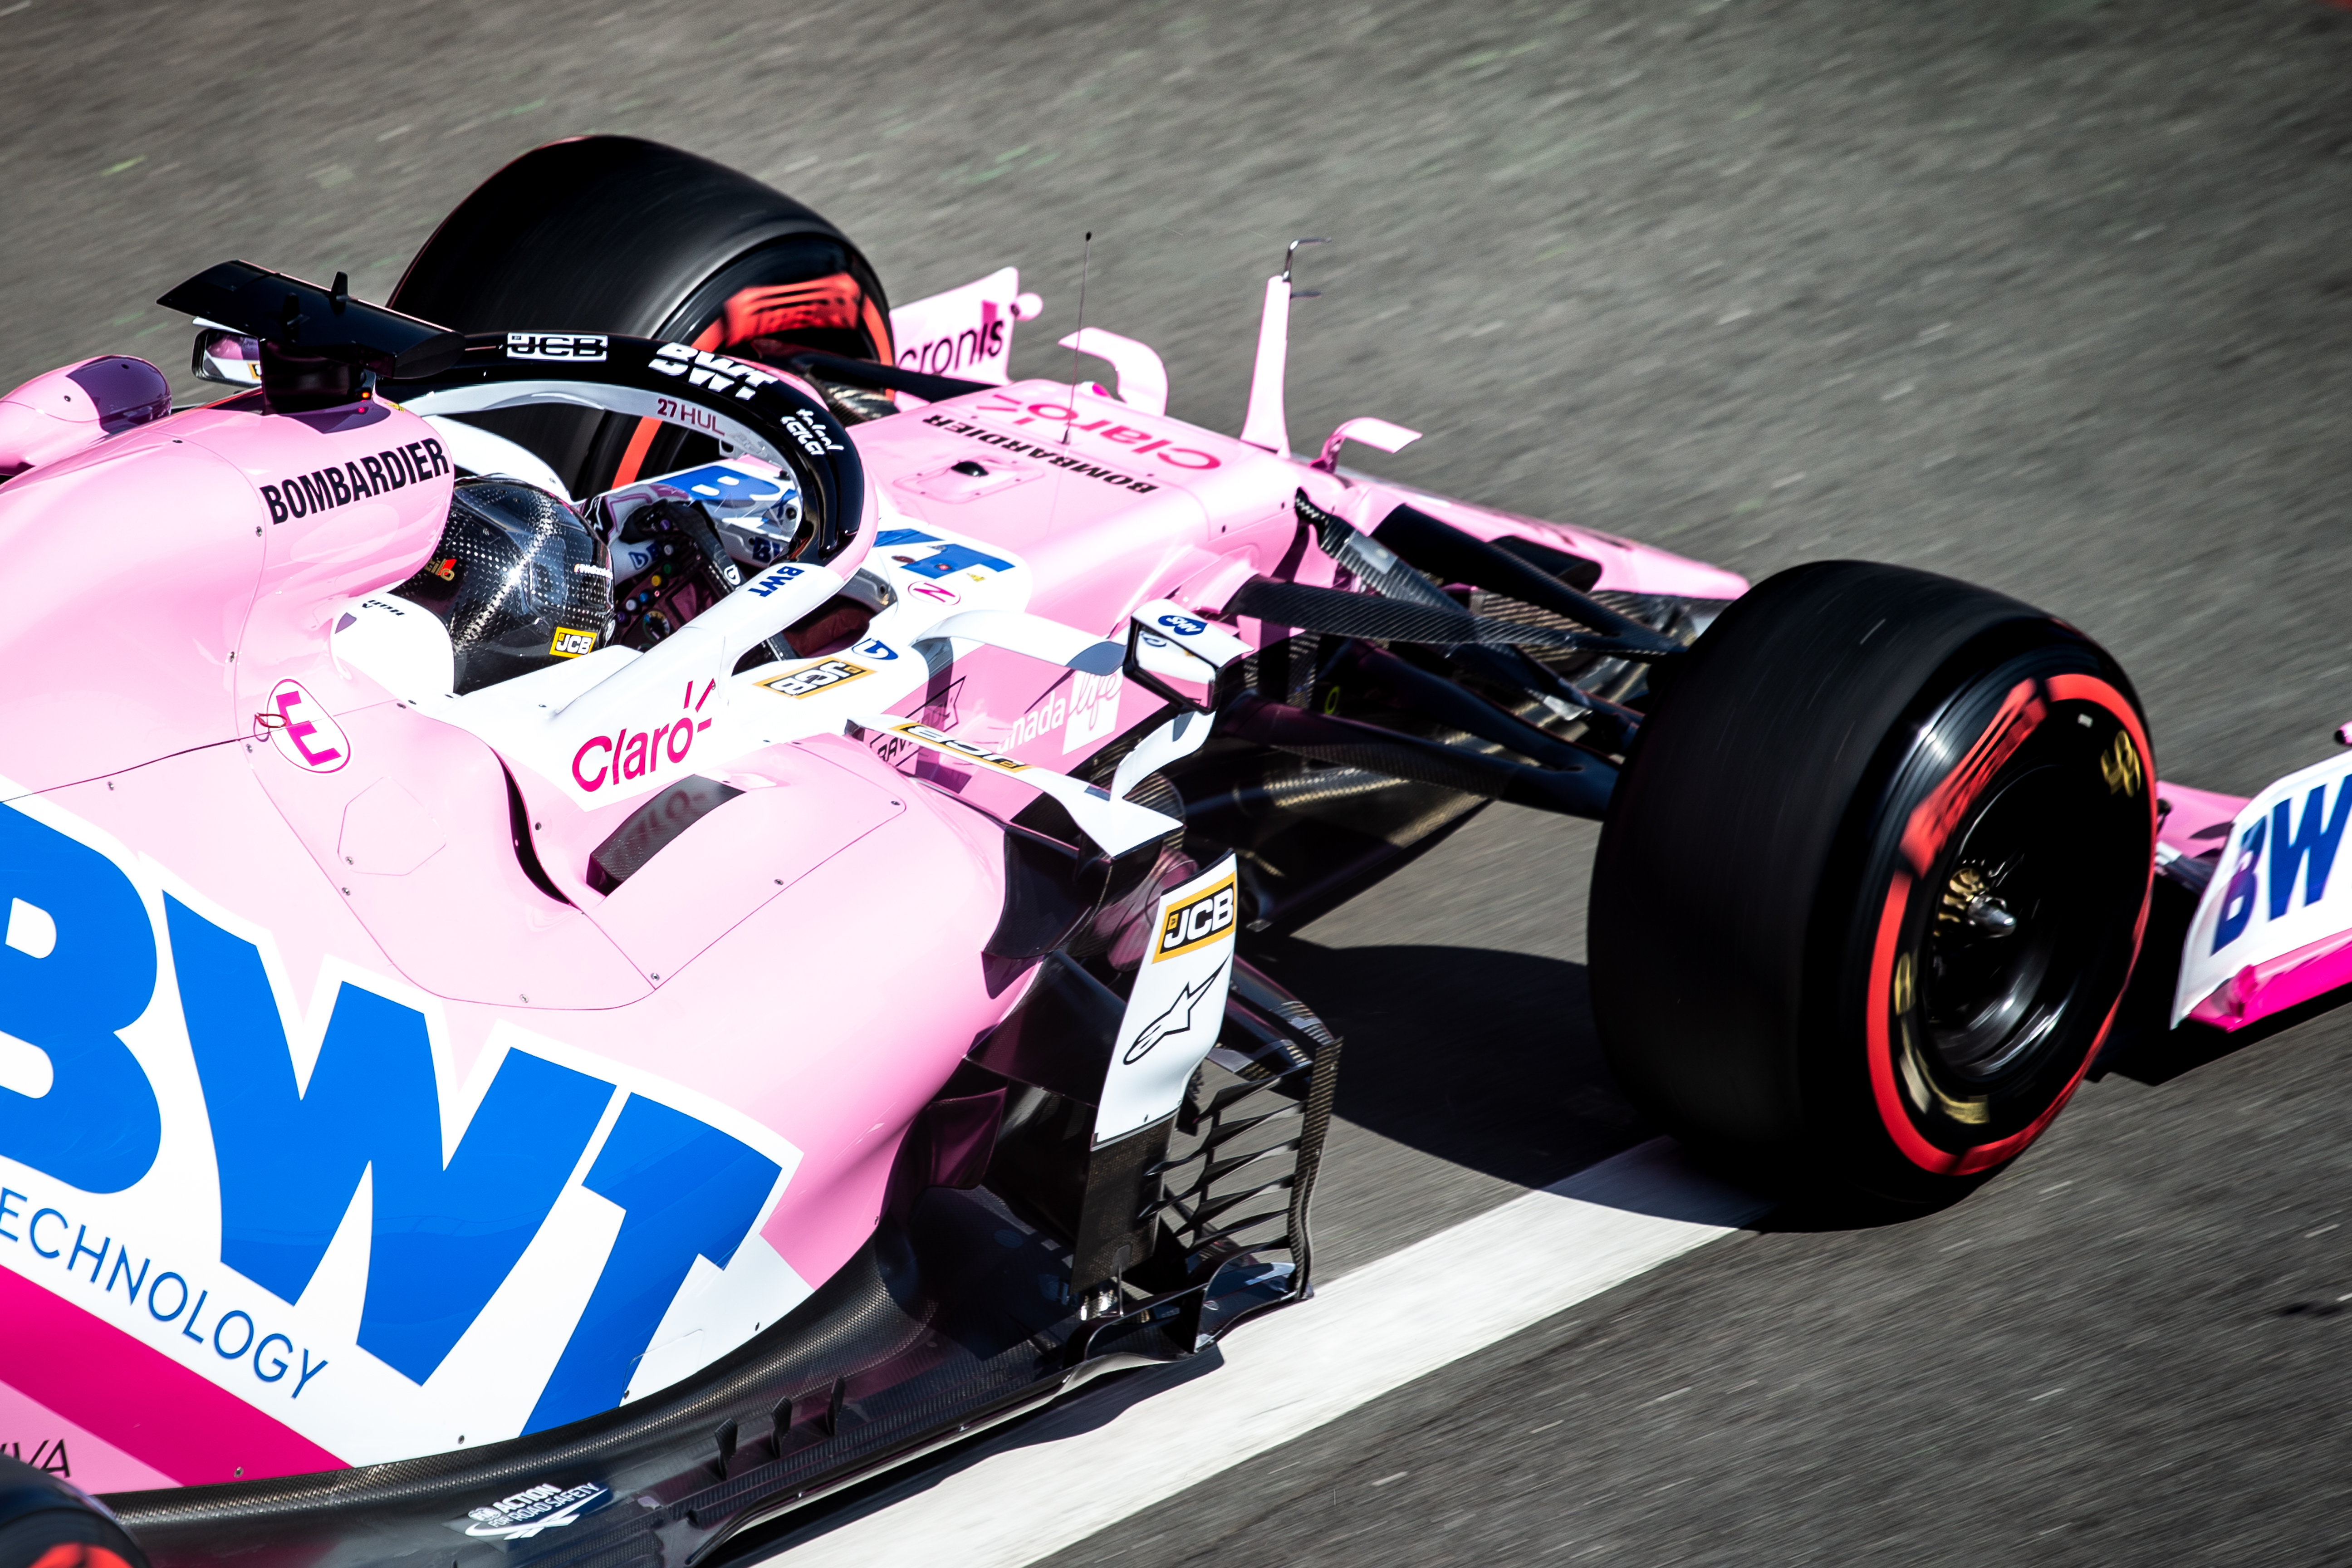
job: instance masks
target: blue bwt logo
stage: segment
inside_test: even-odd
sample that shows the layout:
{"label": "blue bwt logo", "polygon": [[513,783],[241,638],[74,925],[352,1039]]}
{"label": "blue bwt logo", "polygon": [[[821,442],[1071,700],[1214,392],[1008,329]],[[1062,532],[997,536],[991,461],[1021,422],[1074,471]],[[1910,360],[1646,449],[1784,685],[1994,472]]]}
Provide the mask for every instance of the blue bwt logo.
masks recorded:
{"label": "blue bwt logo", "polygon": [[2337,781],[2332,813],[2325,810],[2328,788],[2325,783],[2309,790],[2297,820],[2291,801],[2279,801],[2266,817],[2259,819],[2240,835],[2211,949],[2215,954],[2242,936],[2252,921],[2266,882],[2268,919],[2284,919],[2293,906],[2299,875],[2303,885],[2305,908],[2318,903],[2324,896],[2348,820],[2352,820],[2352,773]]}
{"label": "blue bwt logo", "polygon": [[[415,1008],[348,982],[340,988],[309,1082],[299,1087],[276,994],[256,946],[165,894],[164,922],[219,1173],[222,1263],[289,1305],[298,1302],[371,1170],[373,1225],[358,1345],[420,1385],[441,1364],[507,1279],[551,1213],[618,1091],[612,1082],[511,1048],[446,1162],[427,1018]],[[148,1011],[159,973],[155,928],[132,881],[109,857],[14,809],[0,808],[0,896],[47,914],[38,942],[0,947],[0,1028],[46,1053],[53,1082],[39,1098],[0,1088],[0,1153],[88,1193],[121,1193],[147,1176],[161,1149],[162,1109],[147,1074],[116,1033]],[[763,1213],[782,1168],[739,1140],[656,1100],[630,1093],[582,1182],[625,1215],[590,1299],[524,1428],[536,1431],[614,1406],[698,1256],[724,1269]]]}

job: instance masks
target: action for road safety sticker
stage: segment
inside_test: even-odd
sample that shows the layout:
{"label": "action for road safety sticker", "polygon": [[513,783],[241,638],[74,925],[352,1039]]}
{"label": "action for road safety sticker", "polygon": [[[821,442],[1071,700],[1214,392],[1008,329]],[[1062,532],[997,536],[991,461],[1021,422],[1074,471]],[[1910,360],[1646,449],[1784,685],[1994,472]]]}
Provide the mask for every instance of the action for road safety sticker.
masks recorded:
{"label": "action for road safety sticker", "polygon": [[1220,882],[1170,909],[1160,924],[1151,960],[1155,963],[1186,954],[1218,940],[1234,927],[1235,916],[1235,879],[1229,874]]}
{"label": "action for road safety sticker", "polygon": [[589,1482],[566,1489],[544,1482],[488,1505],[472,1509],[465,1519],[449,1521],[449,1528],[468,1536],[505,1542],[527,1540],[548,1529],[567,1526],[612,1501],[614,1493],[602,1483]]}
{"label": "action for road safety sticker", "polygon": [[803,699],[835,689],[873,673],[869,668],[847,659],[831,658],[757,683],[785,697]]}

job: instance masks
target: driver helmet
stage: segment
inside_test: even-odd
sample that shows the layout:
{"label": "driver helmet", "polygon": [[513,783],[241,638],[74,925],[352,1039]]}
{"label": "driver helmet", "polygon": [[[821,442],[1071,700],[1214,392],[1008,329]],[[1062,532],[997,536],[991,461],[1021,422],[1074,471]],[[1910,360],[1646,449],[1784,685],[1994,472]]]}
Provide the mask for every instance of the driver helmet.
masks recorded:
{"label": "driver helmet", "polygon": [[612,620],[612,576],[594,534],[572,505],[548,491],[508,478],[462,479],[455,487],[444,534],[426,565],[392,592],[432,612],[447,628],[454,652],[454,690],[460,695],[587,653],[604,643]]}

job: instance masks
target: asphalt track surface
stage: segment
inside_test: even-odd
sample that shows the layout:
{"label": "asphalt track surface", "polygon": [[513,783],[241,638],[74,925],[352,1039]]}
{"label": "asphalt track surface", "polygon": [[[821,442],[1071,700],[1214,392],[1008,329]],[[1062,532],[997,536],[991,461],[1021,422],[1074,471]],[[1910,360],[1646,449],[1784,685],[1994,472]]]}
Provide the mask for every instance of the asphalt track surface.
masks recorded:
{"label": "asphalt track surface", "polygon": [[[184,363],[184,327],[146,301],[230,254],[382,292],[440,214],[508,155],[561,133],[609,129],[675,141],[767,177],[850,228],[904,299],[1013,260],[1049,300],[1015,367],[1061,375],[1087,229],[1087,321],[1159,346],[1181,416],[1238,425],[1258,285],[1290,237],[1332,236],[1305,260],[1290,376],[1294,439],[1374,413],[1429,432],[1381,470],[1446,491],[1639,536],[1759,575],[1810,557],[1874,556],[1975,578],[2046,605],[2103,638],[2138,679],[2166,776],[2241,792],[2323,755],[2352,700],[2344,628],[2352,439],[2352,16],[2313,0],[1700,0],[1502,5],[0,5],[0,383],[97,351]],[[2343,1414],[2352,1395],[2346,1015],[2318,1008],[2250,1042],[2132,1028],[2042,1144],[1968,1203],[1920,1220],[1867,1227],[1785,1211],[1427,1376],[1067,1548],[1053,1563],[2322,1562],[2352,1551]],[[1318,1233],[1334,1277],[1425,1239],[1648,1137],[1610,1086],[1586,1023],[1580,957],[1589,826],[1496,809],[1386,886],[1268,955],[1350,1041]],[[93,522],[92,570],[124,550],[159,519]]]}

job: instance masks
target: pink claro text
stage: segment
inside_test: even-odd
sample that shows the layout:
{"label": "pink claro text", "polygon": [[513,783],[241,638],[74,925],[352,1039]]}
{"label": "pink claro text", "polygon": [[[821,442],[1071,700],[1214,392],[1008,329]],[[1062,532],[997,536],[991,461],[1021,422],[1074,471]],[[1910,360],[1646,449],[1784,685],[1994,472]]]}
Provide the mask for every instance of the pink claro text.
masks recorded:
{"label": "pink claro text", "polygon": [[981,413],[1013,416],[1015,425],[1042,421],[1068,425],[1073,431],[1097,434],[1104,439],[1128,447],[1136,456],[1150,456],[1174,468],[1203,472],[1222,467],[1222,460],[1214,455],[1193,448],[1174,446],[1167,439],[1103,416],[1086,423],[1075,423],[1080,411],[1063,405],[1047,403],[1026,403],[1003,393],[992,393],[991,402],[981,406]]}
{"label": "pink claro text", "polygon": [[644,778],[664,767],[683,764],[690,754],[696,736],[710,728],[711,719],[696,717],[715,691],[716,680],[707,682],[698,700],[691,682],[686,689],[683,716],[642,731],[633,731],[625,725],[609,735],[593,735],[578,748],[571,763],[572,778],[582,790],[593,793],[613,784]]}

